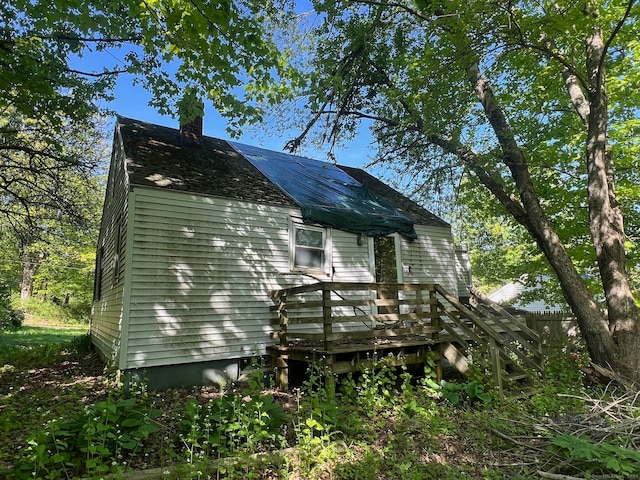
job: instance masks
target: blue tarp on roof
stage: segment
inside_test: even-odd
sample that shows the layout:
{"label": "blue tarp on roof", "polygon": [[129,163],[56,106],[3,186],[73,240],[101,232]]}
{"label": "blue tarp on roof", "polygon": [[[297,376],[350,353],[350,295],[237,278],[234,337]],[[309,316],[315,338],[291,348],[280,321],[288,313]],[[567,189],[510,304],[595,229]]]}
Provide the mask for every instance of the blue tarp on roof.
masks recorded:
{"label": "blue tarp on roof", "polygon": [[396,232],[412,239],[417,238],[413,222],[387,202],[377,197],[364,185],[354,179],[335,165],[306,158],[237,143],[229,142],[234,148],[246,158],[262,173],[300,206],[304,221],[331,226],[345,231],[373,236],[385,235]]}

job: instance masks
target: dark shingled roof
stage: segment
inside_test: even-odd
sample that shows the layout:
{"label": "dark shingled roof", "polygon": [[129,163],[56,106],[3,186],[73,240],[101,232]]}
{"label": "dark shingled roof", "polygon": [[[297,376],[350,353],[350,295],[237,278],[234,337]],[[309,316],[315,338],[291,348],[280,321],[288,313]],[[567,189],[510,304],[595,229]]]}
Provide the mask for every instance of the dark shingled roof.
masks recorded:
{"label": "dark shingled roof", "polygon": [[209,137],[202,137],[202,147],[181,146],[178,130],[122,117],[118,117],[118,127],[122,138],[126,160],[126,167],[132,186],[156,187],[256,202],[285,206],[297,206],[294,202],[225,141]]}
{"label": "dark shingled roof", "polygon": [[[297,206],[293,200],[224,140],[203,136],[200,147],[181,145],[179,130],[118,116],[117,124],[123,143],[127,170],[131,185],[161,188],[284,206]],[[417,225],[449,227],[447,223],[408,198],[364,171],[353,167],[339,166],[348,175],[367,186],[373,193],[394,206]]]}

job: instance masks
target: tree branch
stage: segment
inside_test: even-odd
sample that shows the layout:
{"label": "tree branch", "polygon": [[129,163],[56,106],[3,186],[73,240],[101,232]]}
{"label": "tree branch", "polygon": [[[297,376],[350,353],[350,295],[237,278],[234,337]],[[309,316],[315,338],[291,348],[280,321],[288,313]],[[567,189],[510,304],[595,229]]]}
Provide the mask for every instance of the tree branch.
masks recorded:
{"label": "tree branch", "polygon": [[587,88],[588,84],[587,80],[573,64],[563,55],[560,52],[553,48],[553,41],[546,36],[542,38],[542,44],[537,44],[531,43],[526,40],[518,21],[514,14],[514,9],[510,8],[508,11],[510,18],[510,23],[515,26],[519,40],[518,41],[519,46],[525,49],[530,49],[542,53],[545,57],[553,59],[560,63],[564,68],[567,71],[572,75],[582,84],[583,88]]}
{"label": "tree branch", "polygon": [[[432,21],[432,18],[427,17],[416,10],[411,8],[408,6],[400,3],[394,2],[382,2],[371,0],[350,0],[354,3],[364,4],[369,5],[382,7],[387,8],[397,8],[404,11],[409,14],[418,18],[425,21]],[[450,16],[448,15],[442,15],[445,16]]]}
{"label": "tree branch", "polygon": [[576,76],[567,69],[565,69],[562,74],[567,92],[576,112],[577,112],[584,125],[587,126],[590,112],[590,105],[583,93],[582,89],[578,83]]}
{"label": "tree branch", "polygon": [[470,170],[474,172],[482,184],[491,191],[508,212],[513,216],[515,220],[529,230],[527,223],[527,213],[518,199],[511,195],[504,189],[504,185],[495,179],[480,163],[478,154],[460,144],[436,135],[428,135],[429,142],[439,147],[447,153],[453,154],[463,162]]}
{"label": "tree branch", "polygon": [[[604,44],[601,57],[598,64],[598,72],[601,72],[603,70],[605,58],[610,47],[613,41],[630,15],[632,8],[636,2],[636,0],[629,0],[624,15],[616,25],[611,34]],[[598,82],[597,87],[600,88],[601,83],[604,76],[599,73],[598,76]]]}
{"label": "tree branch", "polygon": [[[43,40],[53,40],[67,42],[92,43],[114,44],[127,43],[138,43],[143,40],[143,36],[121,37],[82,37],[73,35],[61,34],[56,34],[52,35],[41,35],[24,37],[23,39],[37,38]],[[15,46],[16,40],[12,38],[0,39],[0,46],[2,48]]]}
{"label": "tree branch", "polygon": [[116,70],[100,72],[99,73],[95,72],[86,72],[78,70],[72,69],[65,69],[67,72],[89,77],[99,78],[107,76],[116,76],[124,73],[128,73],[128,70],[124,69],[125,70]]}

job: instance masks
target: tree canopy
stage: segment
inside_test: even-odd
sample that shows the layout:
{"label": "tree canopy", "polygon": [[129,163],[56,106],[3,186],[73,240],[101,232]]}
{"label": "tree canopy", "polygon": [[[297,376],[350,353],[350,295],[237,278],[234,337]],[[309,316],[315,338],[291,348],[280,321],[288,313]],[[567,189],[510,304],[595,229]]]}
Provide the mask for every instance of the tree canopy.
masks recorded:
{"label": "tree canopy", "polygon": [[[275,80],[288,78],[286,57],[276,46],[269,23],[286,16],[289,7],[286,2],[169,0],[111,2],[102,0],[68,1],[11,0],[0,5],[0,15],[3,20],[0,30],[0,152],[4,161],[0,166],[0,208],[7,214],[6,203],[45,202],[65,210],[65,198],[50,187],[60,181],[67,171],[90,170],[95,167],[79,157],[70,160],[62,154],[68,131],[91,130],[93,120],[98,112],[104,112],[117,78],[124,73],[153,92],[152,103],[160,112],[194,117],[195,111],[178,112],[177,102],[185,95],[209,99],[223,115],[234,116],[231,128],[260,118],[260,111],[245,101],[247,96],[276,101],[281,87],[275,87]],[[32,190],[29,199],[19,193],[26,189]],[[20,166],[16,164],[17,151],[21,154]],[[37,199],[33,192],[42,193]]]}
{"label": "tree canopy", "polygon": [[[124,75],[141,84],[153,94],[151,102],[160,112],[190,121],[197,111],[177,105],[184,97],[208,99],[221,114],[231,118],[230,128],[237,131],[243,123],[259,120],[261,111],[246,101],[251,98],[274,103],[286,88],[289,68],[285,53],[277,48],[272,23],[285,21],[293,6],[287,1],[211,0],[81,1],[11,0],[0,5],[0,188],[0,222],[3,244],[10,240],[22,262],[22,294],[28,296],[43,258],[57,257],[59,261],[43,265],[48,277],[65,276],[54,264],[68,264],[75,255],[87,256],[84,248],[94,233],[99,175],[98,164],[104,157],[100,144],[103,133],[95,119],[106,112],[117,79]],[[76,252],[67,247],[70,242],[78,248]]]}
{"label": "tree canopy", "polygon": [[[103,188],[103,168],[108,155],[104,127],[101,120],[69,123],[52,141],[51,132],[38,122],[22,120],[17,115],[8,119],[4,139],[4,146],[19,145],[27,148],[3,149],[0,171],[4,189],[0,205],[1,241],[5,246],[0,253],[6,264],[21,264],[21,297],[30,297],[39,268],[44,265],[42,274],[51,281],[46,290],[53,285],[56,276],[64,279],[66,293],[78,294],[79,288],[69,288],[70,271],[78,269],[93,268],[92,253],[95,249],[95,236],[98,228]],[[0,275],[0,282],[15,283],[15,279],[9,278],[16,269],[6,269],[6,275]],[[74,259],[79,256],[88,257],[79,262]],[[10,127],[13,133],[6,133]],[[84,284],[86,295],[86,278]]]}
{"label": "tree canopy", "polygon": [[[176,102],[186,90],[210,100],[223,115],[233,113],[243,121],[260,115],[256,109],[244,108],[242,86],[249,95],[261,95],[275,79],[286,78],[287,63],[285,55],[277,49],[269,22],[284,21],[291,6],[284,1],[226,0],[161,0],[112,2],[103,0],[69,1],[12,0],[1,5],[0,12],[4,22],[0,35],[0,53],[2,105],[10,105],[24,117],[39,119],[44,114],[58,121],[85,119],[92,115],[100,100],[110,99],[115,80],[122,74],[128,74],[154,94],[152,102],[161,112],[176,115]],[[277,89],[270,89],[270,95],[277,95]]]}
{"label": "tree canopy", "polygon": [[577,319],[595,362],[609,366],[629,377],[640,379],[640,321],[636,302],[638,293],[630,274],[637,270],[637,226],[638,222],[639,174],[638,116],[640,65],[639,21],[640,8],[636,0],[613,0],[608,2],[456,0],[445,1],[318,0],[314,5],[323,21],[316,31],[317,45],[311,58],[306,91],[309,123],[289,145],[295,148],[318,126],[329,143],[354,134],[363,122],[369,123],[378,147],[377,159],[423,178],[425,194],[446,184],[456,186],[455,192],[475,201],[478,207],[509,218],[523,229],[550,265]]}

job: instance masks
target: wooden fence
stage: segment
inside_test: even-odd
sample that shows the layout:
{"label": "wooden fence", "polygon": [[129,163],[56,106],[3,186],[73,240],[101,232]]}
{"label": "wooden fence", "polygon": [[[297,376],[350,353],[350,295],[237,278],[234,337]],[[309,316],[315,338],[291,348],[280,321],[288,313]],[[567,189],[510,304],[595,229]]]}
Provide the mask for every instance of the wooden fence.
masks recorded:
{"label": "wooden fence", "polygon": [[527,326],[533,330],[539,333],[543,346],[547,351],[547,353],[551,353],[556,350],[560,350],[565,348],[570,349],[578,346],[582,341],[579,329],[576,321],[571,313],[528,313],[525,316]]}

